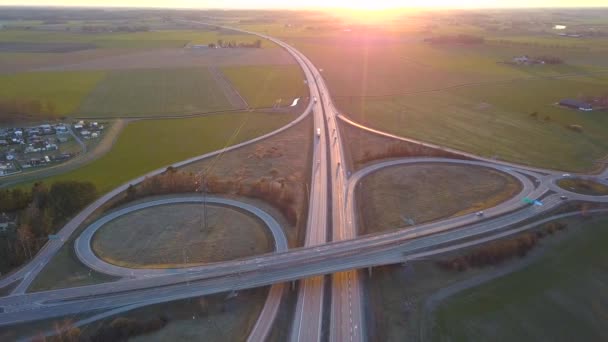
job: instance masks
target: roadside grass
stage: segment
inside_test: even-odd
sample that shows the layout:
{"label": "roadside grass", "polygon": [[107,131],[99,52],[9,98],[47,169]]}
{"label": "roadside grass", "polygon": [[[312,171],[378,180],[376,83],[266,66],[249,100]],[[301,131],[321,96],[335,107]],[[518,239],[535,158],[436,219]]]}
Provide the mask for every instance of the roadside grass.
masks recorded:
{"label": "roadside grass", "polygon": [[97,231],[92,240],[92,249],[98,257],[112,264],[132,268],[159,268],[182,267],[237,259],[273,251],[272,237],[262,221],[249,214],[230,207],[207,205],[207,226],[204,225],[203,206],[199,204],[184,204],[158,206],[137,211],[118,218],[108,223]]}
{"label": "roadside grass", "polygon": [[583,231],[558,244],[530,266],[495,280],[467,290],[445,301],[438,309],[436,316],[436,327],[432,340],[443,340],[447,338],[455,341],[468,340],[522,341],[553,340],[604,340],[608,338],[608,331],[604,323],[608,313],[604,304],[608,299],[605,289],[608,283],[608,277],[604,271],[608,262],[608,256],[604,252],[608,237],[608,218],[581,224]]}
{"label": "roadside grass", "polygon": [[48,263],[34,280],[26,292],[36,292],[48,290],[80,286],[90,285],[115,281],[119,278],[94,271],[85,266],[78,260],[73,247],[73,240],[71,239],[53,256],[52,260]]}
{"label": "roadside grass", "polygon": [[434,163],[421,163],[417,164],[390,167],[371,174],[361,180],[362,185],[356,190],[357,204],[360,209],[360,234],[376,233],[405,227],[410,224],[404,219],[411,219],[417,224],[433,221],[443,218],[454,217],[496,206],[517,194],[521,189],[519,182],[511,176],[485,167]]}
{"label": "roadside grass", "polygon": [[221,180],[232,182],[235,188],[239,188],[243,184],[249,184],[254,183],[261,179],[267,179],[284,184],[284,186],[291,187],[294,191],[293,201],[298,219],[296,227],[289,223],[278,209],[263,201],[257,199],[237,198],[262,208],[274,216],[284,230],[289,242],[290,247],[301,246],[305,237],[309,191],[311,162],[312,155],[313,125],[312,115],[309,116],[296,125],[276,135],[255,144],[249,145],[224,154],[219,157],[201,161],[185,166],[182,170],[196,173],[203,172],[212,177],[217,177]]}
{"label": "roadside grass", "polygon": [[221,341],[245,341],[254,325],[263,307],[268,291],[268,287],[257,288],[239,291],[237,296],[231,297],[229,292],[147,306],[123,313],[92,323],[81,328],[84,335],[89,336],[94,335],[102,325],[110,324],[115,318],[124,317],[144,321],[164,316],[169,320],[168,324],[158,331],[130,338],[129,341],[187,341],[198,340]]}
{"label": "roadside grass", "polygon": [[186,114],[226,110],[233,109],[210,73],[206,68],[188,68],[186,69],[157,69],[112,71],[95,87],[77,110],[75,115],[84,117],[125,116],[154,116]]}
{"label": "roadside grass", "polygon": [[307,87],[304,82],[305,78],[299,66],[297,65],[287,65],[283,66],[254,66],[232,67],[223,67],[222,71],[233,85],[246,100],[251,108],[268,108],[273,106],[279,99],[282,106],[289,106],[294,99],[298,97],[303,98],[308,96],[308,92]]}
{"label": "roadside grass", "polygon": [[[46,183],[62,180],[92,181],[101,195],[119,185],[157,168],[198,155],[213,151],[248,140],[283,126],[294,119],[294,115],[278,113],[240,112],[241,113],[225,114],[183,119],[167,119],[145,120],[130,123],[122,132],[111,150],[100,158],[73,171],[45,179]],[[30,183],[19,186],[31,187]]]}
{"label": "roadside grass", "polygon": [[[10,101],[14,100],[27,102],[30,101],[40,101],[42,106],[39,111],[47,115],[62,116],[72,113],[81,103],[86,96],[90,93],[97,83],[103,79],[105,72],[101,71],[80,71],[78,72],[31,72],[15,74],[0,75],[0,100],[5,101]],[[54,108],[50,109],[46,106],[50,103]]]}
{"label": "roadside grass", "polygon": [[[504,160],[536,166],[563,170],[582,171],[594,168],[594,162],[608,154],[608,118],[601,110],[587,113],[566,109],[555,105],[559,100],[584,95],[600,95],[602,89],[608,85],[608,78],[604,76],[590,77],[576,77],[560,79],[543,79],[471,86],[393,97],[359,99],[355,98],[342,98],[337,101],[341,108],[356,121],[393,134],[422,140],[488,157],[495,157]],[[584,131],[579,132],[569,129],[568,125],[581,125]]]}
{"label": "roadside grass", "polygon": [[565,178],[557,181],[557,185],[564,189],[574,192],[586,195],[597,196],[608,196],[608,186],[588,179],[574,178]]}
{"label": "roadside grass", "polygon": [[[370,314],[367,327],[370,339],[386,341],[396,341],[411,340],[415,341],[442,340],[461,341],[480,340],[571,340],[559,337],[563,326],[569,327],[571,314],[579,314],[581,318],[576,318],[571,330],[589,337],[586,332],[578,331],[580,319],[589,320],[589,324],[602,323],[603,317],[592,303],[601,290],[604,273],[596,269],[597,273],[589,272],[586,259],[576,258],[562,265],[563,255],[588,254],[600,253],[601,249],[595,248],[606,240],[601,238],[594,246],[595,252],[586,252],[587,243],[601,235],[606,235],[605,227],[608,219],[603,215],[591,219],[575,217],[557,221],[568,224],[567,230],[544,238],[540,244],[523,258],[510,259],[498,265],[481,268],[470,268],[463,272],[445,271],[437,266],[436,261],[442,258],[413,261],[404,266],[400,265],[377,267],[373,269],[372,278],[366,277]],[[457,304],[452,305],[449,297],[443,301],[430,303],[432,297],[452,286],[471,284],[481,284],[453,297]],[[560,281],[553,288],[555,267],[568,280]],[[502,292],[485,290],[477,295],[478,290],[499,283]],[[562,285],[569,282],[575,293],[557,292]],[[557,308],[551,301],[572,306],[572,310],[563,307]],[[503,280],[524,272],[526,277],[520,276],[503,284]],[[557,315],[563,315],[546,326],[547,320]],[[537,331],[548,334],[539,337],[531,334]],[[595,338],[581,338],[585,340],[603,340],[595,334]],[[530,335],[520,334],[523,329],[529,329]],[[434,324],[441,318],[446,326]],[[452,255],[464,255],[468,250],[463,250]],[[439,309],[437,316],[432,313],[437,304]],[[539,300],[538,291],[543,288],[544,293]],[[596,318],[590,318],[586,310],[592,312]],[[489,309],[484,300],[489,301],[489,306],[497,309]],[[496,302],[504,304],[503,308],[497,307]],[[504,271],[508,275],[497,278]],[[605,261],[591,262],[596,265]],[[548,265],[548,271],[542,271]],[[599,274],[596,282],[595,274]],[[557,287],[557,291],[550,290]]]}

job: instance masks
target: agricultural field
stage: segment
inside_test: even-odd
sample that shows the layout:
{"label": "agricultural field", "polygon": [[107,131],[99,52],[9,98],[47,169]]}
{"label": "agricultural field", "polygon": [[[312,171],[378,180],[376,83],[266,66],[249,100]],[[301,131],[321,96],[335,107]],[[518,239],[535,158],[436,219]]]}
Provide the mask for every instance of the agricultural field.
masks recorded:
{"label": "agricultural field", "polygon": [[231,260],[271,252],[273,248],[272,239],[263,222],[251,215],[228,207],[207,205],[207,227],[202,214],[203,206],[199,204],[177,204],[158,206],[137,211],[115,219],[99,229],[93,237],[92,248],[96,255],[109,263],[130,268],[158,268],[181,267]]}
{"label": "agricultural field", "polygon": [[0,102],[9,103],[16,101],[26,103],[32,102],[37,103],[37,110],[33,114],[41,114],[47,117],[57,117],[66,115],[76,110],[80,105],[84,97],[88,95],[96,85],[99,82],[104,78],[106,72],[100,71],[87,71],[85,72],[37,72],[0,75],[0,88],[3,90],[0,93]]}
{"label": "agricultural field", "polygon": [[390,167],[371,174],[362,179],[362,184],[357,191],[357,204],[360,210],[360,234],[376,233],[405,227],[410,224],[405,220],[412,220],[416,225],[444,218],[459,216],[498,205],[516,195],[520,189],[519,181],[510,176],[491,169],[475,166],[426,163]]}
{"label": "agricultural field", "polygon": [[[329,15],[296,19],[288,16],[266,23],[253,23],[247,27],[278,36],[305,53],[322,71],[338,108],[345,114],[362,123],[392,133],[509,161],[542,167],[574,171],[587,171],[596,167],[595,161],[608,153],[607,139],[603,132],[607,126],[603,112],[585,114],[554,107],[555,103],[562,99],[604,95],[608,79],[608,41],[605,37],[608,24],[599,12],[582,11],[546,13],[530,10],[517,14],[517,20],[511,11],[498,11],[489,14],[458,12],[427,13],[423,11],[397,15],[391,21],[358,23],[352,18],[333,18]],[[464,34],[482,37],[486,40],[481,44],[433,43],[425,42],[425,38]],[[559,64],[518,65],[512,62],[514,57],[525,55],[533,57],[548,56],[560,59]],[[584,36],[576,38],[560,36],[550,23],[567,25],[569,34],[579,33]],[[583,134],[575,134],[564,126],[579,125],[586,127]],[[530,115],[536,112],[540,120],[529,120]]]}
{"label": "agricultural field", "polygon": [[[59,180],[71,180],[92,181],[97,187],[98,192],[102,194],[129,180],[160,167],[198,155],[217,150],[258,136],[285,125],[295,117],[291,114],[277,113],[242,112],[183,119],[163,119],[139,121],[131,123],[124,129],[111,150],[100,158],[80,168],[70,172],[45,179],[44,182],[49,183]],[[29,183],[22,186],[29,187]]]}
{"label": "agricultural field", "polygon": [[[574,94],[599,95],[608,84],[608,75],[594,77],[586,76],[551,79],[540,79],[458,87],[436,91],[391,97],[380,97],[366,100],[341,98],[338,102],[354,120],[391,133],[475,153],[487,157],[494,157],[504,160],[548,168],[576,171],[594,169],[596,161],[608,154],[608,136],[605,129],[608,125],[608,118],[603,111],[583,112],[558,107],[555,103]],[[571,130],[570,125],[582,126],[582,131]]]}
{"label": "agricultural field", "polygon": [[608,336],[608,331],[604,323],[607,313],[604,303],[608,300],[605,289],[608,279],[604,271],[608,262],[608,258],[604,252],[604,247],[608,240],[608,218],[582,224],[582,232],[561,243],[529,266],[513,273],[462,292],[444,302],[437,310],[435,317],[436,325],[432,335],[432,340],[442,340],[447,336],[456,341],[467,340],[497,340],[498,335],[501,341],[535,341],[540,339],[559,340],[605,340]]}
{"label": "agricultural field", "polygon": [[574,178],[565,178],[557,181],[557,185],[567,190],[578,193],[586,195],[597,196],[608,196],[608,185],[601,183],[595,181],[590,179]]}
{"label": "agricultural field", "polygon": [[284,106],[289,106],[294,99],[299,97],[302,98],[306,97],[308,93],[308,88],[304,82],[305,78],[302,71],[298,65],[291,65],[287,66],[258,66],[226,67],[222,68],[222,71],[252,108],[270,108],[277,104]]}
{"label": "agricultural field", "polygon": [[76,111],[75,115],[79,117],[106,117],[180,115],[227,110],[233,109],[222,91],[218,86],[209,71],[205,69],[160,69],[117,71],[111,72],[101,81],[97,85],[85,99]]}

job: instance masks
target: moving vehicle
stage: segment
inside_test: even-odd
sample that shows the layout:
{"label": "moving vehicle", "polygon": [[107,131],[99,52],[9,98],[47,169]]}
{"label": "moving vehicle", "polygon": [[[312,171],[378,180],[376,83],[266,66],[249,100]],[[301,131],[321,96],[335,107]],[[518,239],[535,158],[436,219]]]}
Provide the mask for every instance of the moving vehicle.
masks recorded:
{"label": "moving vehicle", "polygon": [[475,215],[479,217],[480,217],[484,216],[484,212],[482,211],[477,211]]}
{"label": "moving vehicle", "polygon": [[317,98],[315,97],[313,97],[313,101],[316,103],[317,102]]}
{"label": "moving vehicle", "polygon": [[563,195],[561,195],[560,198],[562,200],[566,200],[567,198],[567,196]]}
{"label": "moving vehicle", "polygon": [[317,137],[320,137],[321,133],[321,131],[319,127],[318,129],[317,127],[316,132]]}

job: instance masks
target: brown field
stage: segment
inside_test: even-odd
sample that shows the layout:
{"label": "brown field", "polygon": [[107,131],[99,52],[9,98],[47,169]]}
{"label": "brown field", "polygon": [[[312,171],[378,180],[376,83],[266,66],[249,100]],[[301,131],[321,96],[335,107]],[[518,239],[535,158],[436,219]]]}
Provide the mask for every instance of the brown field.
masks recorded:
{"label": "brown field", "polygon": [[104,56],[83,61],[79,60],[74,62],[56,65],[52,64],[40,67],[41,70],[54,71],[59,70],[63,71],[70,70],[106,70],[160,68],[185,67],[223,66],[238,65],[284,65],[295,63],[288,53],[281,49],[254,49],[238,48],[236,49],[160,49],[148,51],[142,51]]}
{"label": "brown field", "polygon": [[161,268],[224,261],[265,253],[273,250],[272,238],[263,223],[253,216],[228,207],[207,205],[207,228],[203,228],[204,221],[203,206],[199,204],[174,204],[148,208],[125,215],[112,221],[98,231],[93,238],[92,245],[94,252],[103,259],[114,264],[129,267],[145,267]]}
{"label": "brown field", "polygon": [[567,179],[562,179],[557,182],[558,186],[559,186],[570,191],[586,195],[597,196],[604,196],[608,195],[608,186],[604,184],[593,181],[594,180],[575,178],[565,178]]}
{"label": "brown field", "polygon": [[446,164],[435,164],[427,163],[386,168],[363,178],[361,186],[357,192],[357,202],[360,208],[362,223],[360,227],[361,234],[366,234],[401,228],[408,225],[403,218],[413,219],[415,223],[419,224],[444,218],[458,216],[495,206],[516,195],[520,190],[520,183],[511,176],[484,167]]}
{"label": "brown field", "polygon": [[[293,205],[298,218],[295,226],[285,221],[279,221],[284,229],[291,248],[303,242],[303,234],[306,221],[306,212],[308,196],[308,188],[311,152],[312,128],[311,117],[307,117],[304,121],[289,129],[264,141],[235,150],[211,159],[192,164],[184,168],[184,171],[199,172],[205,172],[212,178],[233,182],[228,192],[237,193],[244,185],[254,183],[264,179],[282,184],[292,190],[294,201]],[[255,200],[259,204],[264,201]]]}

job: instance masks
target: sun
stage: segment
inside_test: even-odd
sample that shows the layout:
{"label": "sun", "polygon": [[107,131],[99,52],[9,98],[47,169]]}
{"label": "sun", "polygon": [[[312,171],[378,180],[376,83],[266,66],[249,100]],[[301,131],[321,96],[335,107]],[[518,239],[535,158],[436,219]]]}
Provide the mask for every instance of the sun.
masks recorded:
{"label": "sun", "polygon": [[331,1],[331,0],[327,2],[339,8],[354,10],[357,11],[380,11],[401,7],[403,3],[402,1],[392,0],[337,0]]}

